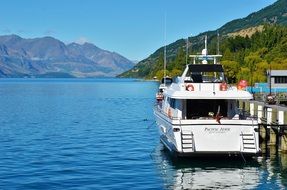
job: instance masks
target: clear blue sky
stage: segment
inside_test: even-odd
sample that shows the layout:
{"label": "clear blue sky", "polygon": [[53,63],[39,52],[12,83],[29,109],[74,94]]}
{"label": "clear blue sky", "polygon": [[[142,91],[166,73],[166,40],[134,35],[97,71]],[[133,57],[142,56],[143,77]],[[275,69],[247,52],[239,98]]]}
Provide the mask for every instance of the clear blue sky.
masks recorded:
{"label": "clear blue sky", "polygon": [[164,19],[166,14],[166,43],[170,43],[182,38],[192,35],[196,35],[207,30],[213,30],[218,28],[227,22],[237,18],[242,18],[255,11],[257,11],[275,2],[277,0],[172,0],[1,0],[0,7],[0,35],[15,34],[25,38],[31,38],[47,36],[52,36],[66,43],[87,41],[93,43],[99,47],[111,51],[115,51],[132,60],[141,60],[149,55],[164,44]]}

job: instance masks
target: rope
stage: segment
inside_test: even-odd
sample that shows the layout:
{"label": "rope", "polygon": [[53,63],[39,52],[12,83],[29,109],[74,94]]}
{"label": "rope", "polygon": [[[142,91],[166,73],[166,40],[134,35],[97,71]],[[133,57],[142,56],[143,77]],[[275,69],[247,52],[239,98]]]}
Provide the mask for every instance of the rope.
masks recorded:
{"label": "rope", "polygon": [[157,121],[153,121],[150,125],[148,125],[147,129],[151,129],[149,128],[152,127],[156,122]]}
{"label": "rope", "polygon": [[246,163],[246,159],[245,159],[243,154],[240,150],[241,156],[243,159],[244,163]]}

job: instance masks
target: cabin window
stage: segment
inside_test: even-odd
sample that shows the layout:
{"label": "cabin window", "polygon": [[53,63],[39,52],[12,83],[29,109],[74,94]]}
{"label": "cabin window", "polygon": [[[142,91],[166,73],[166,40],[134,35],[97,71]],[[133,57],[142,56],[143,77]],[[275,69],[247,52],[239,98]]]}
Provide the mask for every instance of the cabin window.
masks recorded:
{"label": "cabin window", "polygon": [[[188,71],[186,71],[186,79],[185,77],[186,82],[201,83],[219,83],[224,81],[224,72],[222,66],[223,65],[215,64],[192,64],[188,65]],[[203,60],[209,59],[208,58],[208,57],[203,58]]]}
{"label": "cabin window", "polygon": [[197,119],[201,117],[212,117],[217,115],[215,114],[219,113],[220,116],[227,117],[228,104],[227,100],[210,100],[194,99],[190,99],[192,100],[187,100],[187,105],[186,118],[189,119]]}
{"label": "cabin window", "polygon": [[168,102],[171,108],[175,109],[175,99],[172,98],[168,98]]}
{"label": "cabin window", "polygon": [[224,81],[224,78],[223,73],[219,72],[191,72],[187,75],[190,80],[189,81],[189,82],[200,83],[206,83],[213,82],[218,83]]}
{"label": "cabin window", "polygon": [[275,83],[287,83],[287,76],[275,76]]}

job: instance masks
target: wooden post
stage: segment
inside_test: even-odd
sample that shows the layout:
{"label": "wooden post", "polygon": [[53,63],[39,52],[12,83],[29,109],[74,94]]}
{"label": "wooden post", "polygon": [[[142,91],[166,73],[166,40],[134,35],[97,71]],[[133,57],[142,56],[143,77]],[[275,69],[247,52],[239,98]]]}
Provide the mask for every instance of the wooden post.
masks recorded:
{"label": "wooden post", "polygon": [[284,123],[284,111],[278,111],[278,123],[279,125],[283,125]]}
{"label": "wooden post", "polygon": [[[283,134],[282,135],[280,138],[280,142],[281,140],[280,145],[281,143],[280,149],[281,151],[287,153],[287,134]],[[278,111],[278,123],[282,125],[283,125],[285,120],[284,119],[284,115],[285,115],[284,111]],[[286,133],[286,131],[284,132]]]}
{"label": "wooden post", "polygon": [[267,124],[271,124],[272,120],[272,108],[267,108]]}
{"label": "wooden post", "polygon": [[264,124],[260,124],[259,130],[259,134],[263,141],[266,141],[267,136],[266,129],[263,125]]}
{"label": "wooden post", "polygon": [[277,135],[274,130],[270,127],[270,136],[269,143],[267,144],[272,145],[276,145],[276,137]]}
{"label": "wooden post", "polygon": [[258,117],[259,130],[259,134],[262,140],[266,142],[267,137],[266,128],[263,124],[267,124],[264,122],[263,123],[261,119],[263,118],[263,107],[262,105],[258,105],[258,115],[257,113]]}
{"label": "wooden post", "polygon": [[280,149],[283,153],[287,153],[287,134],[283,134],[281,137],[281,145]]}
{"label": "wooden post", "polygon": [[262,113],[263,107],[262,105],[258,105],[258,114],[257,112],[258,118],[258,124],[261,124],[261,119],[263,115]]}
{"label": "wooden post", "polygon": [[[273,129],[271,126],[270,129],[270,134],[269,145],[277,145],[278,141],[277,143],[278,139],[277,141],[277,136],[279,133],[278,129]],[[277,113],[276,111],[272,112],[272,108],[268,108],[269,116],[271,115],[270,119],[270,121],[271,119],[270,124],[275,125],[279,124],[278,123],[277,120],[278,122],[278,115],[276,115]],[[273,118],[273,122],[272,120]]]}
{"label": "wooden post", "polygon": [[[266,141],[269,142],[270,140],[271,132],[272,130],[270,126],[272,122],[272,108],[268,108],[268,106],[266,110],[265,108],[266,114],[266,121],[267,125],[266,130]],[[275,138],[276,140],[276,137]]]}
{"label": "wooden post", "polygon": [[250,115],[253,116],[254,116],[254,103],[250,103]]}

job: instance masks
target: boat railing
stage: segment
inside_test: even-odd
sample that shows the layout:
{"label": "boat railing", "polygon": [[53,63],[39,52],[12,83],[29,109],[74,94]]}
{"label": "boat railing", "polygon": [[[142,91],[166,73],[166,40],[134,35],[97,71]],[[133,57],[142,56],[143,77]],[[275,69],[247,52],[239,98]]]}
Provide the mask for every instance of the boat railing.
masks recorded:
{"label": "boat railing", "polygon": [[252,114],[248,111],[241,108],[238,108],[239,116],[241,119],[246,119],[244,118],[249,119],[253,119],[257,120],[258,118],[258,116],[256,115],[250,115]]}
{"label": "boat railing", "polygon": [[224,88],[225,89],[224,91],[230,90],[234,90],[234,86],[233,86],[229,84],[227,84],[223,82],[208,82],[196,83],[190,80],[186,80],[184,81],[185,85],[185,86],[192,85],[194,90],[195,91],[199,91],[199,92],[208,90],[212,89],[214,91],[223,91],[220,89]]}
{"label": "boat railing", "polygon": [[[181,117],[170,115],[161,109],[161,108],[159,104],[155,104],[155,106],[154,108],[159,112],[172,120],[186,121],[193,120],[212,120],[217,119],[211,116],[204,116],[200,117],[188,118]],[[258,120],[258,116],[256,115],[250,115],[250,113],[246,111],[243,111],[243,114],[238,114],[237,113],[238,117],[235,116],[231,118],[229,117],[222,117],[221,120]]]}

